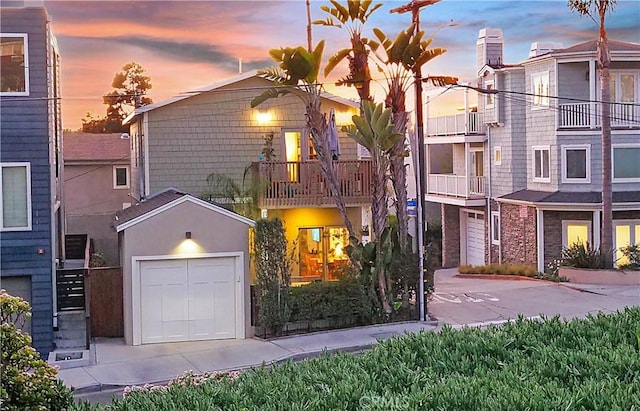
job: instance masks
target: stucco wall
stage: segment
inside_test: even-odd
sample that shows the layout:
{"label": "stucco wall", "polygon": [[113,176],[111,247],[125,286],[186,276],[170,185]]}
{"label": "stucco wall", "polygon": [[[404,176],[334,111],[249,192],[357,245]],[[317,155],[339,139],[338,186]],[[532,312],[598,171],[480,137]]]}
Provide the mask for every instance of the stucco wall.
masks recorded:
{"label": "stucco wall", "polygon": [[188,255],[179,247],[185,241],[185,232],[191,231],[193,240],[200,248],[189,255],[231,252],[245,252],[244,265],[245,337],[253,336],[253,332],[250,322],[250,291],[248,243],[249,239],[249,227],[245,224],[232,218],[204,208],[193,203],[185,202],[139,223],[125,230],[121,243],[121,258],[123,270],[124,292],[124,324],[125,340],[126,344],[132,344],[133,329],[132,318],[133,303],[132,298],[132,256],[167,256]]}

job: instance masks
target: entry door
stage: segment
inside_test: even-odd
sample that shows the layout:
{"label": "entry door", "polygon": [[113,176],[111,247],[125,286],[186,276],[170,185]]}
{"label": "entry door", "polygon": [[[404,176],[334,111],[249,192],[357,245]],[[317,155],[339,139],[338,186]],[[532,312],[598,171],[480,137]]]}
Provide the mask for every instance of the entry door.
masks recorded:
{"label": "entry door", "polygon": [[484,218],[483,214],[475,213],[466,213],[467,216],[466,221],[466,263],[472,265],[484,265],[485,251]]}
{"label": "entry door", "polygon": [[235,268],[235,259],[231,257],[218,258],[147,261],[141,262],[140,281],[141,343],[151,343],[204,340],[212,339],[235,338],[236,309]]}

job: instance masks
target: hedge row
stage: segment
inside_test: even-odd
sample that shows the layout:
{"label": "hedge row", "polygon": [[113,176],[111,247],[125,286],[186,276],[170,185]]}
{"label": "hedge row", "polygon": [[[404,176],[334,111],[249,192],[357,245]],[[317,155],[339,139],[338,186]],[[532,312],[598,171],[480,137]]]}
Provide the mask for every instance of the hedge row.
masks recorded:
{"label": "hedge row", "polygon": [[[555,318],[540,321],[523,319],[487,330],[469,329],[458,331],[446,327],[440,332],[422,333],[388,340],[363,355],[340,354],[328,355],[299,363],[290,363],[272,368],[245,372],[237,377],[196,381],[190,378],[159,390],[144,389],[128,394],[125,399],[110,405],[109,410],[316,410],[534,410],[630,410],[640,408],[640,308],[635,307],[612,315],[598,315],[568,322]],[[92,408],[85,404],[83,409]]]}

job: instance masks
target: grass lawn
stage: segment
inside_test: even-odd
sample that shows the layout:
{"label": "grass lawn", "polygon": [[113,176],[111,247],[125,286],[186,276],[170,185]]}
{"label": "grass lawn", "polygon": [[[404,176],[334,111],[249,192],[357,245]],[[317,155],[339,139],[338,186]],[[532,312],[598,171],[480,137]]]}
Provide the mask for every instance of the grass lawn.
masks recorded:
{"label": "grass lawn", "polygon": [[245,372],[237,376],[206,379],[190,376],[167,387],[135,391],[105,408],[83,404],[77,409],[89,410],[406,410],[640,410],[640,308],[636,307],[611,315],[600,315],[568,322],[555,318],[539,321],[523,319],[485,330],[469,329],[458,331],[446,328],[439,332],[428,332],[391,339],[361,355],[333,354],[297,363],[289,363],[272,368]]}

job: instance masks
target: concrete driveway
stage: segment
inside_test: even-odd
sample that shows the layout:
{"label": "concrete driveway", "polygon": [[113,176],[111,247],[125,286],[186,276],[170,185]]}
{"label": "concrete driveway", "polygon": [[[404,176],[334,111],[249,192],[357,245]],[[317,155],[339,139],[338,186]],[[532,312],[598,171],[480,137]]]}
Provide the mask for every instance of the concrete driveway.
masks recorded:
{"label": "concrete driveway", "polygon": [[435,290],[428,305],[428,311],[431,318],[454,326],[482,324],[503,321],[515,318],[520,314],[526,317],[536,317],[542,315],[549,317],[557,315],[563,318],[583,317],[589,313],[606,312],[614,312],[628,306],[640,306],[640,286],[621,286],[587,285],[541,281],[502,279],[481,279],[456,277],[457,269],[443,269],[435,272]]}

